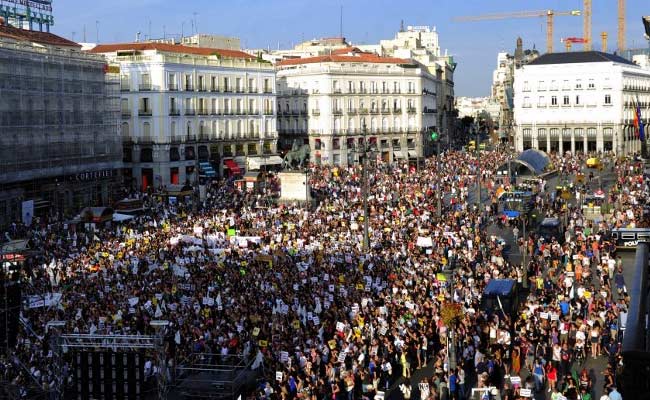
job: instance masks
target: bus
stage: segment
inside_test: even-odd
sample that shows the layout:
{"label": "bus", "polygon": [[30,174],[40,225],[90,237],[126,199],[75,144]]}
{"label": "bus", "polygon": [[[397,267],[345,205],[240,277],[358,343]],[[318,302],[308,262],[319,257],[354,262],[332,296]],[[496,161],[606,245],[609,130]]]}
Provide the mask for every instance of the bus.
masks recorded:
{"label": "bus", "polygon": [[536,195],[531,191],[511,191],[507,192],[503,192],[499,199],[502,213],[507,216],[508,219],[514,219],[523,215],[527,216],[529,212],[533,210],[535,205]]}
{"label": "bus", "polygon": [[613,228],[610,234],[610,237],[618,249],[636,249],[637,244],[641,241],[650,241],[650,228]]}

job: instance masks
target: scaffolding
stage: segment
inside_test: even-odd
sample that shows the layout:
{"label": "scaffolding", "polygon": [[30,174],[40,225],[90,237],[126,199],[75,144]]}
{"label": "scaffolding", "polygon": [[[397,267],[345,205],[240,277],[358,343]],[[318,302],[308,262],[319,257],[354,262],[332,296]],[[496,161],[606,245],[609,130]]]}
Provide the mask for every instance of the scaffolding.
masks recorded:
{"label": "scaffolding", "polygon": [[[115,170],[121,168],[122,150],[118,132],[119,104],[119,82],[114,74],[107,73],[106,62],[102,57],[85,53],[76,48],[58,47],[4,39],[0,39],[0,183],[0,217],[17,207],[2,202],[13,200],[19,195],[18,201],[46,197],[51,203],[56,202],[56,194],[61,195],[59,202],[65,205],[90,205],[87,198],[75,199],[75,195],[84,195],[74,187],[80,184],[88,186],[89,182],[74,178],[79,174],[90,171]],[[107,194],[91,193],[87,196],[105,199]]]}
{"label": "scaffolding", "polygon": [[[146,351],[148,356],[154,360],[157,372],[156,381],[156,398],[165,400],[167,393],[167,380],[168,375],[164,340],[166,328],[157,329],[157,335],[153,336],[143,335],[103,335],[81,334],[66,334],[56,335],[53,339],[53,346],[55,357],[60,367],[76,352],[91,352],[108,351],[116,353],[137,353],[141,351]],[[65,388],[63,383],[52,397],[62,398]],[[148,394],[140,392],[143,397]],[[62,384],[64,377],[60,377]]]}

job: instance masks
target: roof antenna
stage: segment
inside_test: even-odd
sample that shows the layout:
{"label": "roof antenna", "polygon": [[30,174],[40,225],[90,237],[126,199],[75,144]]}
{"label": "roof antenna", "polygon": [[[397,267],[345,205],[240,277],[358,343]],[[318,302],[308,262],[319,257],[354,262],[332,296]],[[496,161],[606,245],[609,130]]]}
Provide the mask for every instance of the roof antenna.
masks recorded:
{"label": "roof antenna", "polygon": [[404,32],[404,21],[402,18],[400,25],[400,32]]}
{"label": "roof antenna", "polygon": [[341,4],[340,9],[340,31],[340,35],[339,35],[342,40],[343,38],[343,7]]}

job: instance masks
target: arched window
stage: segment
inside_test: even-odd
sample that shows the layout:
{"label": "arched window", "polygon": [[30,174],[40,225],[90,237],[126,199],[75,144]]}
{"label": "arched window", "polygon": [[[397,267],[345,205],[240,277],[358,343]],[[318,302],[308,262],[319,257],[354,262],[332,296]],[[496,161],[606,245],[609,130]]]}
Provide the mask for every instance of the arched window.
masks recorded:
{"label": "arched window", "polygon": [[381,127],[383,132],[387,132],[388,130],[388,120],[385,116],[383,119],[382,117],[382,127]]}
{"label": "arched window", "polygon": [[376,118],[372,118],[371,121],[371,130],[372,132],[376,132],[378,127],[377,126],[377,120]]}
{"label": "arched window", "polygon": [[401,126],[401,123],[400,118],[395,117],[394,120],[393,127],[395,131],[399,131]]}
{"label": "arched window", "polygon": [[142,139],[146,141],[150,141],[151,139],[151,127],[149,122],[144,122],[143,125],[142,135]]}

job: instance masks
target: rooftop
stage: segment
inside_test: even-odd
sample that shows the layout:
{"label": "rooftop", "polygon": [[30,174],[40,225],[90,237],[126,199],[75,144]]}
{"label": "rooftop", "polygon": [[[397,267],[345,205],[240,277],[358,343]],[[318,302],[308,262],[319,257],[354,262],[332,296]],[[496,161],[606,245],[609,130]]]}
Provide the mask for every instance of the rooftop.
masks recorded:
{"label": "rooftop", "polygon": [[394,64],[413,64],[415,63],[411,60],[401,58],[387,57],[379,56],[373,53],[363,52],[354,47],[349,47],[349,48],[334,50],[331,54],[319,56],[284,60],[277,63],[278,66],[285,66],[318,63],[337,62],[342,63],[346,62],[351,63],[371,63]]}
{"label": "rooftop", "polygon": [[207,56],[216,55],[222,57],[228,58],[247,59],[251,60],[256,58],[256,57],[242,51],[236,50],[208,48],[194,47],[165,43],[143,42],[135,43],[107,44],[98,45],[89,51],[92,53],[110,53],[120,51],[138,51],[153,50],[161,52],[188,54]]}
{"label": "rooftop", "polygon": [[538,65],[561,64],[580,63],[603,62],[612,62],[630,65],[635,65],[634,63],[622,57],[615,54],[611,54],[598,51],[577,51],[575,52],[553,53],[544,54],[527,64],[528,65]]}
{"label": "rooftop", "polygon": [[22,29],[7,25],[0,24],[0,37],[8,38],[20,41],[27,41],[36,43],[56,46],[60,46],[80,48],[81,46],[75,42],[69,40],[54,34],[47,32],[35,31]]}

